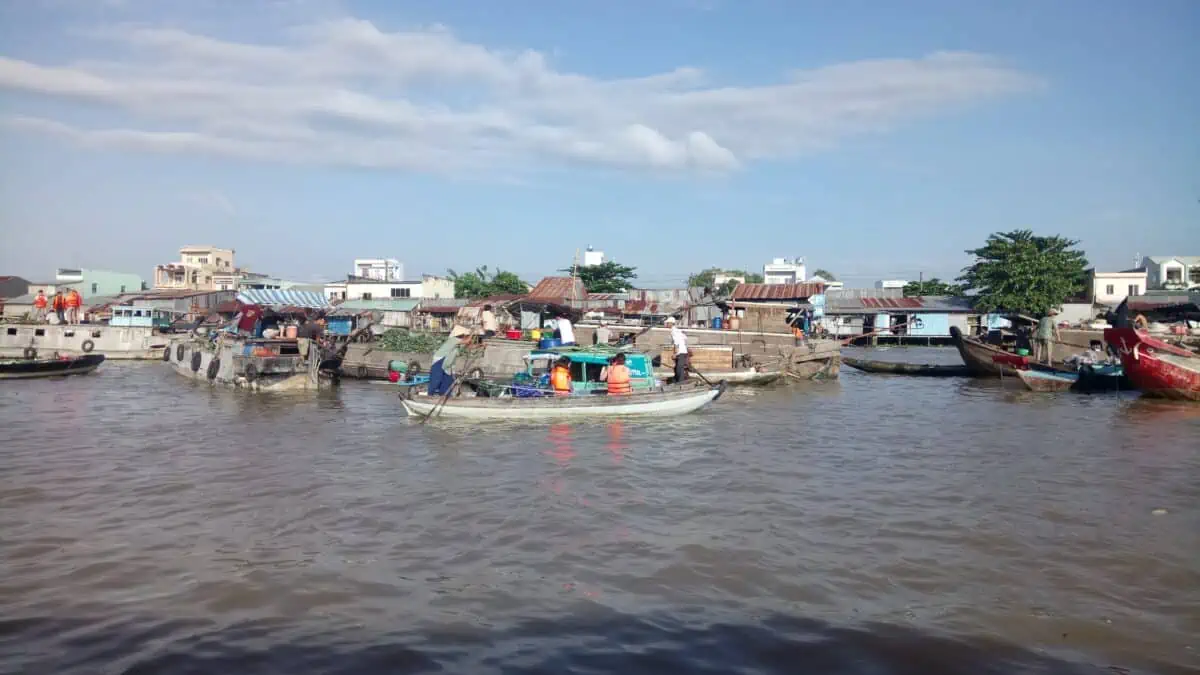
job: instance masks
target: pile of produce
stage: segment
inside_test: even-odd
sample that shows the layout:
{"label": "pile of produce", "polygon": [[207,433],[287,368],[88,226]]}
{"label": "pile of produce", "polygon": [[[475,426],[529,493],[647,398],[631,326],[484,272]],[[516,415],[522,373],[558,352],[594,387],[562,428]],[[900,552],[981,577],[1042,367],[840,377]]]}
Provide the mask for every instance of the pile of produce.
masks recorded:
{"label": "pile of produce", "polygon": [[441,343],[445,340],[445,336],[427,333],[414,333],[406,330],[390,329],[378,337],[376,347],[383,350],[427,354],[433,353]]}

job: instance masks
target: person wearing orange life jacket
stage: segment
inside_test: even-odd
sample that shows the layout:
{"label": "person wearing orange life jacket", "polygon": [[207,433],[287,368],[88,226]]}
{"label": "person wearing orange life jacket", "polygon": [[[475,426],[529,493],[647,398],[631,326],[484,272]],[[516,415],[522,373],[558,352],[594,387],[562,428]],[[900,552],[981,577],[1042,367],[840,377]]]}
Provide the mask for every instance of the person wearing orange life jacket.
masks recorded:
{"label": "person wearing orange life jacket", "polygon": [[66,298],[60,289],[56,292],[52,302],[52,308],[56,315],[59,324],[66,323],[65,312],[67,308],[66,302]]}
{"label": "person wearing orange life jacket", "polygon": [[43,290],[39,290],[37,295],[34,300],[35,316],[35,321],[40,323],[46,320],[47,312],[48,300]]}
{"label": "person wearing orange life jacket", "polygon": [[81,321],[81,315],[82,297],[76,289],[72,288],[66,295],[67,315],[68,324],[79,324]]}
{"label": "person wearing orange life jacket", "polygon": [[552,369],[550,375],[550,382],[555,396],[568,396],[571,392],[570,360],[565,356],[559,358]]}
{"label": "person wearing orange life jacket", "polygon": [[633,394],[630,369],[625,365],[625,354],[617,354],[606,369],[605,378],[607,385],[607,394],[618,396]]}

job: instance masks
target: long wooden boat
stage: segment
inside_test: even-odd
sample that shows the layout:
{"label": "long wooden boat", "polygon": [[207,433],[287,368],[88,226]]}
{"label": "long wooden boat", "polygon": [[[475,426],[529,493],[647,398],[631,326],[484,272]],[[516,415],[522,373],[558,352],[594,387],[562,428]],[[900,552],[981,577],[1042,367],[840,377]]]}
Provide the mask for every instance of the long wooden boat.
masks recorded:
{"label": "long wooden boat", "polygon": [[[728,385],[747,386],[760,386],[773,383],[783,377],[783,371],[775,370],[751,368],[744,369],[716,370],[693,371],[690,377],[702,380],[706,379],[711,382],[725,381]],[[658,376],[665,381],[674,375],[673,370],[659,369],[655,371]]]}
{"label": "long wooden boat", "polygon": [[421,395],[400,399],[407,414],[419,417],[433,416],[468,420],[533,420],[553,418],[584,418],[622,416],[666,417],[691,413],[718,399],[725,390],[724,383],[712,387],[700,386],[667,387],[660,391],[642,392],[624,396],[610,396],[603,394],[587,394],[557,397],[553,396],[532,398],[510,397],[450,397],[443,402],[443,397]]}
{"label": "long wooden boat", "polygon": [[1104,338],[1106,343],[1115,348],[1120,356],[1125,373],[1131,383],[1146,396],[1174,399],[1200,401],[1200,355],[1175,346],[1132,328],[1111,328],[1104,331]]}
{"label": "long wooden boat", "polygon": [[162,357],[181,376],[215,385],[227,386],[265,392],[298,391],[330,388],[338,384],[338,373],[341,363],[340,359],[323,360],[316,343],[310,344],[308,355],[301,355],[297,339],[272,339],[250,338],[219,334],[215,339],[201,338],[189,338],[175,342],[165,348]]}
{"label": "long wooden boat", "polygon": [[[979,376],[1015,376],[1018,370],[1016,366],[1007,363],[1008,357],[1013,356],[1009,352],[976,339],[965,336],[957,326],[951,326],[950,331],[953,343],[957,349],[970,375]],[[995,357],[1002,357],[998,361]]]}
{"label": "long wooden boat", "polygon": [[86,374],[96,370],[106,357],[101,354],[89,354],[83,356],[67,358],[45,359],[25,359],[0,361],[0,380],[27,379]]}
{"label": "long wooden boat", "polygon": [[862,371],[870,373],[893,374],[914,376],[937,377],[959,377],[968,376],[973,373],[967,365],[949,365],[900,363],[871,360],[842,356],[842,360],[845,364]]}

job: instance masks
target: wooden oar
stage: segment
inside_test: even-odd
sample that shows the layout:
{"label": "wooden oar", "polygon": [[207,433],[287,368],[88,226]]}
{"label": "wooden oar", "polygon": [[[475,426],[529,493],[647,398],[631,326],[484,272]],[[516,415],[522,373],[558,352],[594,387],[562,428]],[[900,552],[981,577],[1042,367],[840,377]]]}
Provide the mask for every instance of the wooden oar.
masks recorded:
{"label": "wooden oar", "polygon": [[[441,410],[450,397],[456,390],[461,388],[462,379],[456,377],[455,380],[445,393],[442,398],[421,421],[421,425],[425,424],[430,418],[436,415],[440,415]],[[470,372],[470,367],[483,351],[482,347],[477,354],[468,356],[463,372]]]}

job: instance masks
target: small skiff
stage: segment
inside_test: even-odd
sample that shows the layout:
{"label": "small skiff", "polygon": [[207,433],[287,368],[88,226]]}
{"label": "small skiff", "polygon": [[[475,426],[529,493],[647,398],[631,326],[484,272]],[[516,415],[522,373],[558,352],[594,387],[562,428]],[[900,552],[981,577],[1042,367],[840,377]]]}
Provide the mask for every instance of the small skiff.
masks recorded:
{"label": "small skiff", "polygon": [[1016,374],[1029,390],[1037,392],[1056,392],[1067,391],[1077,384],[1079,378],[1078,373],[1052,372],[1037,370],[1016,370]]}
{"label": "small skiff", "polygon": [[400,399],[408,415],[423,417],[430,415],[455,419],[494,420],[500,419],[521,420],[575,417],[579,418],[625,416],[665,417],[691,413],[718,399],[726,388],[723,383],[712,387],[700,386],[668,387],[663,390],[620,396],[609,396],[602,394],[589,394],[560,397],[535,397],[531,398],[478,396],[454,397],[442,401],[442,397],[421,395]]}
{"label": "small skiff", "polygon": [[21,359],[0,361],[0,379],[29,379],[84,374],[92,372],[105,360],[105,356],[100,354],[88,354],[78,357],[50,359]]}
{"label": "small skiff", "polygon": [[854,358],[843,356],[841,361],[854,368],[865,372],[874,373],[932,377],[964,377],[972,374],[972,369],[965,365],[914,364],[879,361]]}

